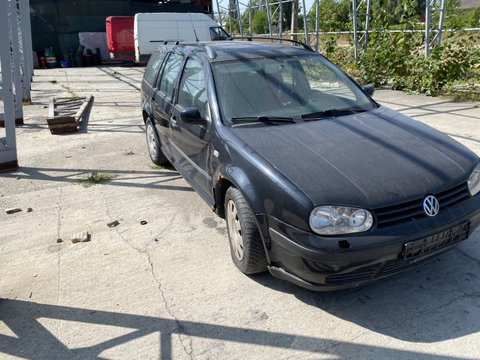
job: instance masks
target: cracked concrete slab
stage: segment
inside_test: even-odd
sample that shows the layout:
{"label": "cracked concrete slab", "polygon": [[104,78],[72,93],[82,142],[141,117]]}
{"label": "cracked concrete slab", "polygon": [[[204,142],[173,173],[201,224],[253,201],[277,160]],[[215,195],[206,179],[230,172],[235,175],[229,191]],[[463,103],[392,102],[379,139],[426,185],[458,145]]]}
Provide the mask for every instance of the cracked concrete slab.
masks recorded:
{"label": "cracked concrete slab", "polygon": [[[0,359],[370,359],[479,359],[480,350],[480,234],[478,230],[457,248],[418,268],[385,281],[355,289],[332,293],[313,293],[263,274],[247,277],[236,270],[231,260],[224,221],[216,216],[174,169],[152,166],[147,153],[140,110],[139,86],[143,67],[104,67],[97,68],[37,70],[32,91],[33,104],[24,108],[25,124],[16,129],[20,168],[14,172],[0,174],[0,207],[34,209],[12,214],[0,213]],[[444,99],[379,90],[374,97],[381,103],[410,115],[448,134],[480,154],[480,110],[474,103],[457,103]],[[66,86],[79,96],[94,94],[94,103],[78,133],[51,136],[46,123],[48,97],[66,95]],[[94,170],[115,175],[109,182],[85,188],[78,181]],[[91,235],[90,242],[72,244],[69,240],[72,235],[87,230]],[[107,226],[114,221],[119,221],[116,227]]]}

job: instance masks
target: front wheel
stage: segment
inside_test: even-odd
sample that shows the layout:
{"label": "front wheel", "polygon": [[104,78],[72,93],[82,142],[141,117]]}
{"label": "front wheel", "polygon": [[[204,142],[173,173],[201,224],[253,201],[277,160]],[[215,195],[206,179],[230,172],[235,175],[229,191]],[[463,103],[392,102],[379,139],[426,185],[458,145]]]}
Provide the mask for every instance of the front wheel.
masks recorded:
{"label": "front wheel", "polygon": [[151,120],[147,118],[146,125],[146,137],[149,154],[151,159],[154,164],[159,165],[164,165],[168,163],[168,160],[163,153],[160,146],[160,141]]}
{"label": "front wheel", "polygon": [[234,263],[241,272],[245,274],[253,274],[263,272],[267,269],[267,261],[260,234],[257,227],[253,213],[240,191],[234,187],[230,187],[226,192],[225,201],[225,215],[232,259]]}

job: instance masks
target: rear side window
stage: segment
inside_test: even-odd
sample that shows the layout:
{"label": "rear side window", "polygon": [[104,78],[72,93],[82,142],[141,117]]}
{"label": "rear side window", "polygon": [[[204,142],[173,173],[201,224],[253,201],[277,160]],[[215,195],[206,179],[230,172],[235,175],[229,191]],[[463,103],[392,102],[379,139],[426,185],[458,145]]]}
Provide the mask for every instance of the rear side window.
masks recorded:
{"label": "rear side window", "polygon": [[159,87],[158,85],[159,92],[163,94],[168,100],[172,100],[175,86],[175,82],[177,78],[183,62],[183,56],[178,54],[171,53],[167,60],[161,77],[159,81]]}
{"label": "rear side window", "polygon": [[165,56],[165,52],[161,51],[163,52],[157,52],[151,55],[144,74],[144,79],[148,84],[153,85],[156,76],[160,67]]}

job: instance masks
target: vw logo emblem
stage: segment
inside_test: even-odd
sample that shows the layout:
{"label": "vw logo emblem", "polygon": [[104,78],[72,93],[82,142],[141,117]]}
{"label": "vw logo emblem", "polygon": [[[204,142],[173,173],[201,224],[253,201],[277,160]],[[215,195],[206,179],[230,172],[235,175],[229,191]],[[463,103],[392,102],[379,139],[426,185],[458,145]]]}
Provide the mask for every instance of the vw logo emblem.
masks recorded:
{"label": "vw logo emblem", "polygon": [[435,196],[431,195],[430,195],[426,197],[425,198],[423,202],[423,207],[425,214],[431,217],[435,216],[439,213],[440,206],[439,202]]}

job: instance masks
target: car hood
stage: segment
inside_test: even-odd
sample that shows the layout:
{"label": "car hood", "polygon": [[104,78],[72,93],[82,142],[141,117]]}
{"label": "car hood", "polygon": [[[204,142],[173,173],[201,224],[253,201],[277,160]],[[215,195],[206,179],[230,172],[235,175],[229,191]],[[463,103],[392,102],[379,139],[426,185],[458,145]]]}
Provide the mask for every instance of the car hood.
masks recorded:
{"label": "car hood", "polygon": [[380,107],[371,111],[335,118],[329,118],[293,124],[265,125],[260,129],[256,127],[237,127],[232,129],[242,140],[299,188],[316,205],[327,204],[360,206],[371,208],[386,206],[395,203],[416,199],[466,180],[477,158],[473,153],[449,137],[417,121],[385,107]]}

